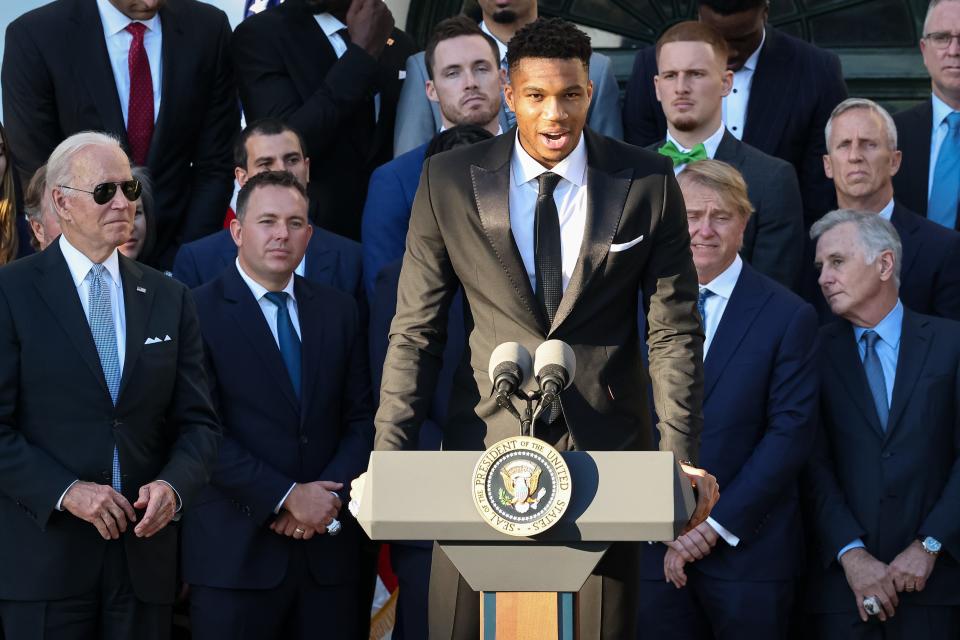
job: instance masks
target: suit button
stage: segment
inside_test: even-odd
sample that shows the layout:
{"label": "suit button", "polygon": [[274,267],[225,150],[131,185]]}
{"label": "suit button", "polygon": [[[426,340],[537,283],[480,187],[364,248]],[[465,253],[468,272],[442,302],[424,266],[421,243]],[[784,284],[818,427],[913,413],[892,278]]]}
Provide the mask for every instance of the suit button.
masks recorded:
{"label": "suit button", "polygon": [[309,440],[307,436],[302,434],[301,433],[300,439],[300,443],[305,445],[308,444]]}

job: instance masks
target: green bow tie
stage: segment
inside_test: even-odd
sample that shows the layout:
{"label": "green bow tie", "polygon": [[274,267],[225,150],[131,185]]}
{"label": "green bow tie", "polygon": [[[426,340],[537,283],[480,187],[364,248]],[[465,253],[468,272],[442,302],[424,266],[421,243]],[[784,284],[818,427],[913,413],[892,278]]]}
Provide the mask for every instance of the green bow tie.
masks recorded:
{"label": "green bow tie", "polygon": [[701,160],[709,159],[706,150],[702,143],[698,144],[689,152],[681,152],[672,141],[669,141],[658,149],[658,153],[672,159],[674,167]]}

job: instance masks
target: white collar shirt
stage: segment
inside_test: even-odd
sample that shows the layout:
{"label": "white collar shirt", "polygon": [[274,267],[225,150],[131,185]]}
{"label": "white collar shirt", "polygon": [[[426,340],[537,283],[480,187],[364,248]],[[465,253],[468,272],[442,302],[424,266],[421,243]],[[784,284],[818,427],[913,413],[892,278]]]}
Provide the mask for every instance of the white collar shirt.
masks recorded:
{"label": "white collar shirt", "polygon": [[551,170],[546,169],[523,149],[517,133],[511,161],[511,179],[509,191],[509,212],[511,229],[532,287],[536,292],[535,249],[535,235],[534,226],[536,202],[539,194],[538,176],[550,170],[562,178],[552,194],[558,210],[561,236],[562,287],[566,290],[577,263],[585,231],[587,204],[587,155],[583,133],[575,149]]}
{"label": "white collar shirt", "polygon": [[500,58],[499,62],[502,69],[507,69],[507,57],[508,45],[499,40],[489,29],[485,23],[485,21],[481,21],[480,26],[481,30],[496,42]]}
{"label": "white collar shirt", "polygon": [[947,135],[949,128],[946,118],[955,111],[935,94],[931,94],[932,98],[932,121],[933,125],[931,138],[930,155],[930,161],[928,179],[928,199],[932,192],[935,171],[940,149]]}
{"label": "white collar shirt", "polygon": [[[713,159],[726,130],[722,122],[719,129],[703,142],[704,147],[708,158]],[[687,153],[693,150],[685,147],[674,138],[668,130],[666,137],[668,142],[672,142],[681,152]],[[674,172],[677,176],[687,165],[685,164],[674,167]]]}
{"label": "white collar shirt", "polygon": [[699,290],[708,289],[714,294],[705,299],[704,306],[706,320],[704,328],[705,338],[703,352],[705,360],[723,315],[723,314],[740,276],[743,265],[742,259],[737,255],[731,265],[707,284],[699,286]]}
{"label": "white collar shirt", "polygon": [[[279,342],[277,326],[278,312],[277,306],[266,297],[268,290],[249,276],[244,270],[237,257],[235,264],[239,274],[250,290],[258,304],[263,314],[275,342],[279,349]],[[287,308],[292,322],[299,338],[302,338],[294,289],[295,276],[291,275],[289,281],[282,291],[288,294],[287,299]]]}
{"label": "white collar shirt", "polygon": [[131,82],[128,63],[130,47],[134,36],[125,30],[133,22],[140,22],[147,27],[144,36],[144,46],[148,58],[153,88],[154,107],[153,112],[155,124],[158,118],[161,101],[162,55],[162,36],[161,21],[159,12],[150,20],[132,20],[121,12],[107,0],[97,0],[97,7],[99,12],[109,59],[116,86],[124,123],[128,124],[128,114]]}
{"label": "white collar shirt", "polygon": [[741,69],[735,72],[733,76],[733,86],[729,95],[723,98],[723,120],[730,132],[738,139],[742,139],[746,123],[747,112],[752,82],[761,51],[764,45],[766,34],[764,29],[760,45],[748,58]]}

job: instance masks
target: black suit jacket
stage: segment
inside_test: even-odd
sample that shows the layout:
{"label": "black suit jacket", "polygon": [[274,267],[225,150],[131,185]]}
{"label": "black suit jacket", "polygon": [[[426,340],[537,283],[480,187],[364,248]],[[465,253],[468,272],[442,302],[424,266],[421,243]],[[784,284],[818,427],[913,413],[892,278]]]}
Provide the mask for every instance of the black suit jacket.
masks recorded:
{"label": "black suit jacket", "polygon": [[[220,227],[233,190],[232,142],[239,129],[239,113],[229,54],[230,27],[223,11],[194,0],[168,0],[159,13],[162,26],[162,58],[161,101],[147,161],[155,186],[157,241],[147,263],[169,269],[179,244],[207,235]],[[62,140],[75,133],[87,130],[107,131],[126,143],[126,129],[95,0],[58,0],[22,15],[8,26],[2,72],[3,102],[7,131],[24,184]]]}
{"label": "black suit jacket", "polygon": [[947,229],[916,214],[897,202],[890,220],[900,236],[903,249],[900,295],[905,306],[919,313],[960,320],[960,233]]}
{"label": "black suit jacket", "polygon": [[[347,237],[359,240],[361,215],[369,178],[374,168],[392,159],[394,122],[406,58],[417,50],[406,33],[395,29],[378,61],[352,42],[339,60],[329,41],[302,0],[289,1],[243,21],[237,28],[232,42],[241,100],[249,121],[269,116],[282,118],[304,135],[311,164],[309,190],[312,200],[319,204],[314,221],[320,226]],[[373,124],[373,101],[375,93],[380,95],[379,119]]]}
{"label": "black suit jacket", "polygon": [[[21,259],[0,270],[0,490],[0,600],[50,600],[74,596],[95,587],[107,543],[92,525],[55,508],[62,493],[76,479],[110,485],[112,450],[118,446],[124,496],[133,504],[141,486],[159,478],[167,481],[177,490],[186,508],[206,482],[217,451],[220,430],[208,393],[197,317],[187,289],[164,274],[119,256],[126,318],[126,345],[122,377],[116,407],[111,401],[88,322],[58,241],[43,252]],[[135,538],[130,527],[122,536],[131,580],[139,600],[170,604],[174,598],[177,528],[173,523],[149,539]],[[161,339],[146,345],[147,338]]]}
{"label": "black suit jacket", "polygon": [[[836,205],[834,186],[823,173],[822,157],[825,152],[824,128],[833,108],[848,96],[838,57],[767,25],[766,37],[753,78],[742,140],[763,152],[786,160],[793,165],[799,178],[807,227]],[[657,71],[655,48],[649,47],[638,52],[626,91],[624,107],[625,141],[646,146],[664,137],[666,121],[660,104],[656,97],[653,78]]]}
{"label": "black suit jacket", "polygon": [[806,470],[804,479],[819,562],[813,563],[809,593],[811,608],[821,611],[854,611],[855,602],[836,556],[840,549],[860,536],[870,553],[887,564],[919,536],[934,536],[945,546],[923,592],[899,594],[901,604],[960,605],[960,518],[956,517],[960,496],[960,323],[905,310],[896,376],[886,432],[880,427],[850,323],[840,320],[821,329],[820,354],[822,427],[814,454]]}
{"label": "black suit jacket", "polygon": [[[902,162],[900,170],[893,178],[894,186],[897,197],[905,206],[923,216],[927,215],[931,141],[933,130],[933,115],[932,100],[928,99],[913,107],[897,112],[893,116],[897,128],[899,149],[902,153]],[[957,229],[960,230],[960,205],[958,205]]]}
{"label": "black suit jacket", "polygon": [[653,378],[662,449],[674,451],[680,459],[696,460],[702,417],[702,332],[696,312],[697,282],[690,252],[685,212],[670,161],[650,152],[586,131],[588,208],[586,226],[577,264],[551,327],[542,316],[510,228],[509,195],[514,132],[426,160],[413,208],[381,389],[381,401],[376,420],[378,449],[412,448],[421,422],[426,418],[441,366],[449,303],[461,285],[467,306],[465,319],[468,347],[455,375],[443,440],[445,449],[477,450],[518,431],[517,420],[496,406],[486,369],[492,349],[504,341],[518,341],[532,353],[548,337],[568,342],[576,354],[578,375],[560,399],[567,426],[577,449],[640,450],[652,448],[649,406],[644,392],[649,379],[642,361],[637,326],[638,297],[642,286],[649,330],[650,374]]}
{"label": "black suit jacket", "polygon": [[[762,273],[789,288],[796,287],[799,280],[804,243],[803,207],[795,170],[788,162],[761,152],[725,131],[714,156],[715,160],[726,162],[739,171],[747,184],[749,199],[754,209],[744,233],[743,245],[739,253],[745,261]],[[649,148],[654,151],[664,144],[662,140]]]}
{"label": "black suit jacket", "polygon": [[345,483],[341,494],[345,499],[350,481],[365,469],[373,442],[372,410],[366,346],[356,304],[350,296],[335,289],[297,277],[294,287],[302,339],[303,374],[301,400],[297,399],[279,351],[259,305],[234,265],[213,281],[193,291],[199,315],[213,396],[223,422],[224,438],[210,483],[184,518],[183,545],[183,577],[188,583],[231,589],[259,589],[276,587],[287,573],[291,554],[303,549],[313,578],[321,585],[355,581],[360,528],[344,509],[341,515],[344,529],[339,536],[318,535],[309,541],[295,541],[268,530],[273,511],[293,483],[328,480]]}

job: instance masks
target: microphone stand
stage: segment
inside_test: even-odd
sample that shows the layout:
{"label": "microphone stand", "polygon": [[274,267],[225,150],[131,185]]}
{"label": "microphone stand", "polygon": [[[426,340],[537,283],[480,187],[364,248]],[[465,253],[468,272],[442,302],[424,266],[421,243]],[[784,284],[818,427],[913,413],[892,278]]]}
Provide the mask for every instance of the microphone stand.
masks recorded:
{"label": "microphone stand", "polygon": [[524,411],[524,415],[520,422],[521,434],[532,438],[535,437],[535,433],[533,417],[533,402],[541,396],[540,392],[531,392],[524,394],[519,391],[516,394],[524,400],[525,400],[526,406]]}

